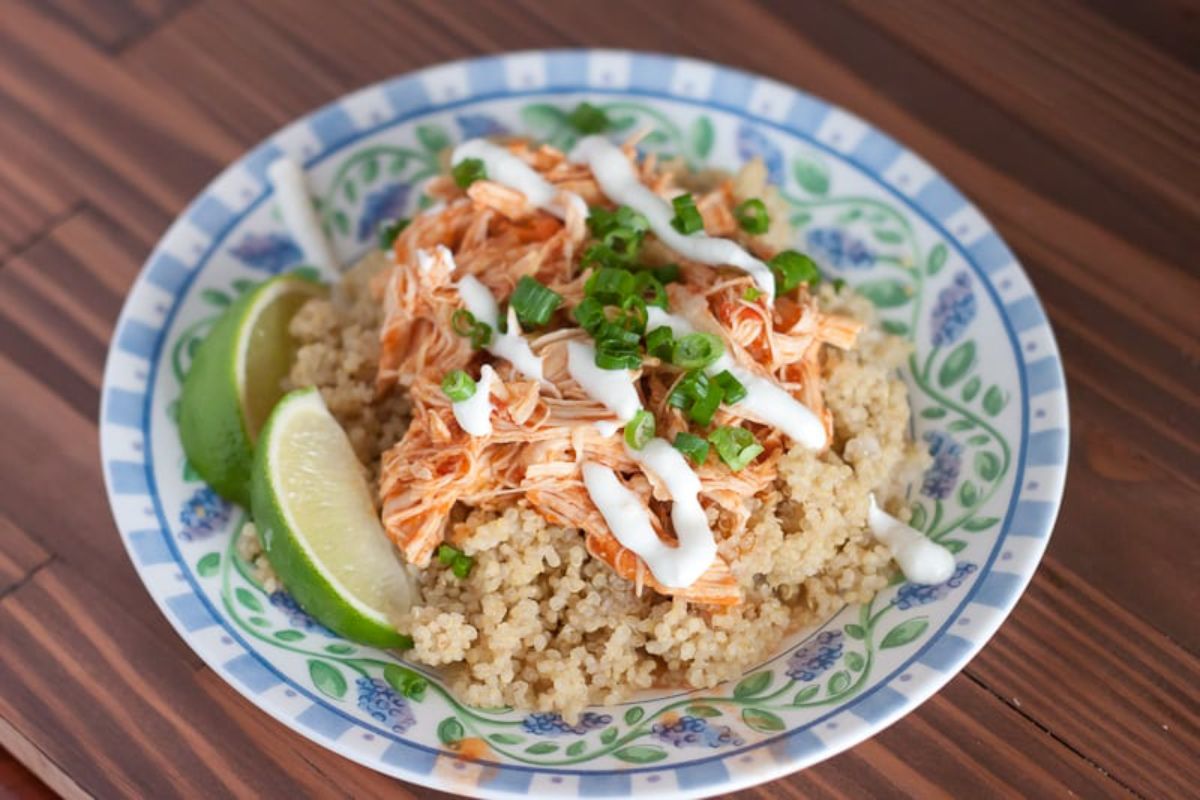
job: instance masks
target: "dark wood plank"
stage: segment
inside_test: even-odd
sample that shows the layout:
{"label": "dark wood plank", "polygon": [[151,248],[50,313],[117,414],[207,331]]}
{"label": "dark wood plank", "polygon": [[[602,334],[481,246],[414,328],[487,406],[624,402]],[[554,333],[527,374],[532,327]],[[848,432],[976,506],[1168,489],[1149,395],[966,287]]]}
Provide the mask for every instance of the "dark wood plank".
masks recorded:
{"label": "dark wood plank", "polygon": [[[22,0],[0,0],[0,105],[7,125],[26,140],[43,165],[49,166],[51,185],[67,185],[76,198],[87,199],[148,244],[153,242],[177,212],[199,188],[242,149],[220,129],[185,104],[155,94],[82,39],[57,24],[36,5]],[[8,202],[20,202],[20,194]]]}
{"label": "dark wood plank", "polygon": [[1159,51],[1171,55],[1194,70],[1200,69],[1200,8],[1190,0],[1144,0],[1138,3],[1130,3],[1123,0],[1085,0],[1086,4],[1105,16],[1117,26],[1140,36]]}
{"label": "dark wood plank", "polygon": [[52,800],[57,796],[53,791],[22,763],[16,760],[10,752],[0,750],[0,798],[28,800]]}
{"label": "dark wood plank", "polygon": [[[1200,783],[1200,763],[1192,756],[1200,750],[1200,658],[1147,627],[1093,584],[1061,566],[1056,555],[1072,545],[1056,543],[1015,612],[986,649],[969,665],[967,672],[1072,748],[1102,766],[1118,782],[1145,797],[1183,797]],[[1179,597],[1179,609],[1197,608],[1194,597]]]}
{"label": "dark wood plank", "polygon": [[34,571],[48,562],[51,557],[50,553],[5,515],[0,514],[0,598],[25,581]]}
{"label": "dark wood plank", "polygon": [[128,0],[44,0],[43,8],[66,27],[81,35],[97,47],[112,51],[118,50],[140,37],[149,33],[188,6],[192,0],[139,0],[135,3]]}

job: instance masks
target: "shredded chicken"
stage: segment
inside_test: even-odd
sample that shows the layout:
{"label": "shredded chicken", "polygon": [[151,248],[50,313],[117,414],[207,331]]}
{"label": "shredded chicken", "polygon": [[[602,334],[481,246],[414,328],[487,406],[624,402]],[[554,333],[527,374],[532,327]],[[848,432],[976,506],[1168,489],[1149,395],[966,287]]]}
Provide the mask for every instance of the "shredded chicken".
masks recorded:
{"label": "shredded chicken", "polygon": [[[431,183],[429,192],[447,203],[441,211],[420,216],[394,241],[394,266],[374,286],[385,308],[377,389],[380,394],[401,389],[410,392],[414,414],[406,435],[382,458],[380,488],[384,528],[410,563],[424,568],[446,535],[454,506],[501,507],[522,499],[552,523],[582,530],[589,553],[638,586],[704,604],[729,605],[742,601],[730,564],[719,555],[700,579],[685,589],[661,586],[636,554],[620,545],[582,484],[581,467],[586,460],[610,466],[643,501],[661,539],[674,545],[667,492],[626,453],[622,436],[600,436],[593,423],[616,420],[611,412],[580,389],[567,370],[566,343],[588,335],[571,323],[569,312],[583,300],[586,272],[579,260],[588,243],[587,221],[569,207],[564,221],[537,209],[519,192],[498,183],[479,179],[464,192],[446,177]],[[721,337],[738,366],[775,380],[815,413],[832,436],[832,420],[822,398],[823,345],[852,347],[861,325],[853,319],[822,313],[804,287],[769,304],[750,291],[754,281],[743,273],[680,261],[683,282],[669,286],[671,310],[686,308],[690,322]],[[454,285],[466,275],[476,276],[503,304],[523,276],[532,276],[563,297],[563,307],[546,329],[526,335],[534,352],[544,360],[544,382],[525,380],[507,361],[490,357],[454,331],[452,317],[464,306]],[[751,516],[747,500],[770,490],[777,477],[776,463],[788,445],[781,433],[722,405],[712,424],[743,425],[755,433],[765,452],[736,473],[712,456],[696,469],[702,487],[700,499],[719,538],[737,540]],[[489,436],[470,436],[460,428],[439,383],[447,372],[460,368],[476,373],[483,362],[492,363],[501,379],[492,385],[493,431]],[[579,194],[588,205],[612,208],[586,167],[571,163],[555,148],[513,141],[507,147],[557,189]],[[647,356],[636,381],[642,402],[658,419],[658,435],[671,439],[689,426],[685,416],[667,400],[683,372]],[[740,237],[728,180],[696,200],[708,234]],[[643,182],[666,198],[678,193],[670,172],[659,170],[652,156],[637,163],[631,142],[625,148]],[[439,244],[449,249],[454,260],[429,255]],[[654,241],[646,241],[646,258],[655,258]]]}

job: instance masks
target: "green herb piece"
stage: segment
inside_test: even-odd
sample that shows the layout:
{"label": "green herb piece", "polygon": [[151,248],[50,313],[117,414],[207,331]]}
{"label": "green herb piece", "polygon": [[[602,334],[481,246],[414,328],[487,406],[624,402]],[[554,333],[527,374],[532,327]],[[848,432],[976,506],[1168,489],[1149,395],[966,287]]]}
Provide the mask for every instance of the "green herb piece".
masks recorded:
{"label": "green herb piece", "polygon": [[649,332],[646,337],[646,352],[660,359],[669,360],[674,339],[672,330],[666,326],[660,326]]}
{"label": "green herb piece", "polygon": [[640,297],[646,304],[658,307],[665,310],[668,303],[668,297],[664,286],[652,272],[643,270],[636,273],[634,291],[636,296]]}
{"label": "green herb piece", "polygon": [[440,563],[451,568],[454,575],[460,579],[466,578],[474,564],[474,559],[451,545],[441,544],[437,551],[437,557]]}
{"label": "green herb piece", "polygon": [[724,354],[724,346],[722,340],[714,334],[708,333],[690,333],[676,340],[672,348],[671,359],[672,363],[685,369],[701,369],[710,365],[717,361]]}
{"label": "green herb piece", "polygon": [[394,220],[388,220],[382,223],[379,228],[379,246],[381,250],[390,250],[393,246],[396,239],[403,230],[410,224],[410,220],[405,218]]}
{"label": "green herb piece", "polygon": [[702,465],[706,459],[709,449],[709,443],[703,438],[687,432],[678,432],[672,445],[697,465]]}
{"label": "green herb piece", "polygon": [[487,178],[486,166],[481,159],[473,158],[467,158],[453,166],[451,172],[456,184],[462,189],[466,189],[475,181]]}
{"label": "green herb piece", "polygon": [[699,426],[706,426],[710,424],[723,399],[723,392],[720,386],[710,381],[706,391],[703,396],[695,400],[687,410],[688,418]]}
{"label": "green herb piece", "polygon": [[582,102],[573,109],[567,116],[567,122],[578,132],[586,135],[600,133],[609,129],[611,123],[605,111],[587,102]]}
{"label": "green herb piece", "polygon": [[762,291],[754,286],[747,286],[742,295],[742,299],[748,302],[753,302],[759,299],[762,295]]}
{"label": "green herb piece", "polygon": [[466,337],[472,335],[478,322],[471,311],[464,309],[457,309],[451,317],[452,328],[457,335]]}
{"label": "green herb piece", "polygon": [[674,263],[651,269],[650,271],[661,284],[666,284],[678,282],[680,278],[680,268],[678,264]]}
{"label": "green herb piece", "polygon": [[733,471],[741,470],[763,451],[763,447],[749,430],[739,427],[721,426],[709,434],[708,440],[714,447],[720,459]]}
{"label": "green herb piece", "polygon": [[731,404],[739,402],[747,396],[747,390],[743,384],[728,370],[723,370],[712,379],[721,388],[724,396],[724,402]]}
{"label": "green herb piece", "polygon": [[689,192],[676,197],[672,201],[675,214],[670,224],[680,233],[687,235],[703,230],[703,219],[695,204],[693,197]]}
{"label": "green herb piece", "polygon": [[642,359],[635,344],[629,344],[614,337],[597,340],[595,347],[595,365],[603,369],[636,369],[641,365]]}
{"label": "green herb piece", "polygon": [[650,439],[654,437],[656,429],[656,422],[653,414],[641,408],[625,426],[624,431],[624,437],[628,446],[635,450],[641,450]]}
{"label": "green herb piece", "polygon": [[761,199],[749,199],[738,205],[735,209],[735,215],[742,230],[753,235],[759,235],[767,232],[770,226],[770,219],[765,205]]}
{"label": "green herb piece", "polygon": [[527,327],[538,327],[546,324],[554,312],[563,302],[563,297],[530,276],[521,276],[509,300],[510,305],[514,310],[520,322]]}
{"label": "green herb piece", "polygon": [[636,280],[632,272],[620,268],[602,267],[594,272],[585,283],[585,295],[596,299],[605,304],[619,304],[628,296],[632,295],[636,284]]}
{"label": "green herb piece", "polygon": [[699,370],[693,370],[685,375],[675,386],[668,397],[668,402],[672,407],[687,409],[693,402],[706,396],[709,392],[709,377]]}
{"label": "green herb piece", "polygon": [[808,256],[793,250],[785,250],[778,254],[769,261],[769,265],[775,274],[778,284],[776,288],[778,294],[789,292],[801,284],[817,283],[820,279],[820,272],[814,261]]}
{"label": "green herb piece", "polygon": [[460,369],[451,371],[444,376],[441,386],[444,394],[453,402],[461,402],[470,398],[477,392],[477,383],[464,371]]}

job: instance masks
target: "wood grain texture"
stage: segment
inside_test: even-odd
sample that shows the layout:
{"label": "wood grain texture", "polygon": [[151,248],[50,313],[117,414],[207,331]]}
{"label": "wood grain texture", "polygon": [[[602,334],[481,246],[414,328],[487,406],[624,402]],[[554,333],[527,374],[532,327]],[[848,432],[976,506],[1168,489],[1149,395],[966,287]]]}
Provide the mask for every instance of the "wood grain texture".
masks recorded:
{"label": "wood grain texture", "polygon": [[[859,114],[918,151],[978,204],[1021,258],[1047,306],[1063,353],[1072,408],[1072,457],[1064,507],[1045,563],[1009,622],[966,671],[912,715],[846,754],[740,797],[1189,796],[1200,783],[1200,585],[1200,535],[1193,516],[1200,503],[1200,250],[1200,13],[1190,0],[1099,0],[760,2],[459,2],[167,0],[0,0],[0,472],[0,741],[55,791],[68,796],[441,796],[359,768],[275,723],[210,672],[174,633],[140,586],[114,532],[101,484],[95,420],[104,353],[122,298],[157,237],[195,192],[230,160],[281,124],[357,86],[447,59],[518,48],[588,45],[662,50],[721,61],[801,86]],[[0,759],[0,793],[40,790],[8,761]]]}

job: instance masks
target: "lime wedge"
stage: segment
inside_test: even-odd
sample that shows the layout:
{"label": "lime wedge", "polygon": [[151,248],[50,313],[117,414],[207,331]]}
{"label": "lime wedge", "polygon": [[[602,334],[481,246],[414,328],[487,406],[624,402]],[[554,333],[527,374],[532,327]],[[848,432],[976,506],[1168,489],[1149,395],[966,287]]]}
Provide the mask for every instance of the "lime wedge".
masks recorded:
{"label": "lime wedge", "polygon": [[180,435],[187,458],[200,475],[221,495],[246,507],[249,503],[249,480],[254,440],[282,391],[281,384],[293,361],[295,344],[287,329],[293,314],[308,300],[327,291],[322,285],[294,276],[278,276],[245,293],[220,317],[197,351],[183,385],[179,413]]}
{"label": "lime wedge", "polygon": [[276,573],[301,606],[322,624],[349,639],[381,647],[398,648],[411,646],[411,639],[397,632],[388,617],[406,611],[415,597],[415,587],[382,528],[359,463],[349,441],[315,389],[301,389],[284,396],[270,416],[256,450],[251,479],[252,513],[266,554]]}

